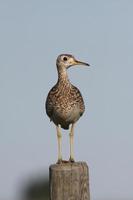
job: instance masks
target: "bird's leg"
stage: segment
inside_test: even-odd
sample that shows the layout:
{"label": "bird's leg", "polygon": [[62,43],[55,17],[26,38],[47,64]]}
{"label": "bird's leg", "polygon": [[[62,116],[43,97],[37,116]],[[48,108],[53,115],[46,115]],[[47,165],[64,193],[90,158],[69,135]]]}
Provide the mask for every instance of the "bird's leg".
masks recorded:
{"label": "bird's leg", "polygon": [[72,162],[74,162],[74,147],[73,149],[74,143],[74,124],[72,124],[70,131],[69,138],[70,136],[70,157],[69,161]]}
{"label": "bird's leg", "polygon": [[58,146],[58,159],[57,163],[61,163],[62,161],[62,156],[61,147],[62,149],[61,144],[62,136],[61,131],[61,127],[59,124],[57,127],[56,125],[57,132]]}

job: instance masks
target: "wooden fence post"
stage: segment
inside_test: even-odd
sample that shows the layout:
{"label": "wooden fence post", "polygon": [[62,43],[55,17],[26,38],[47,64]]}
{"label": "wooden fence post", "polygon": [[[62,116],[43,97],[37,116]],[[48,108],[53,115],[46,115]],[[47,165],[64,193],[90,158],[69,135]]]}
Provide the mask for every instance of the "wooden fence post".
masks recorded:
{"label": "wooden fence post", "polygon": [[50,200],[90,200],[89,181],[89,172],[87,164],[84,162],[80,162],[68,163],[70,162],[66,163],[58,164],[51,165],[49,169],[50,181]]}

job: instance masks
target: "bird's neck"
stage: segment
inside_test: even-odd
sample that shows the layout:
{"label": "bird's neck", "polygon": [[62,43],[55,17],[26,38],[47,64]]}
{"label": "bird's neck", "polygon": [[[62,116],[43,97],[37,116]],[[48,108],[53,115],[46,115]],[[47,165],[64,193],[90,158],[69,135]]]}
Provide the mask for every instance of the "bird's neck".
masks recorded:
{"label": "bird's neck", "polygon": [[66,83],[70,84],[69,77],[68,79],[67,69],[62,67],[57,66],[58,76],[58,83],[62,83],[60,84]]}

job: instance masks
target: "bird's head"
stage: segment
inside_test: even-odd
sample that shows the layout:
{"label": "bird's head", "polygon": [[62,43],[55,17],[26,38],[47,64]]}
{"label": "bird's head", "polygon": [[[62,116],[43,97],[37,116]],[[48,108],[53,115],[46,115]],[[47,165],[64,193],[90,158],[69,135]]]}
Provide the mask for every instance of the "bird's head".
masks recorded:
{"label": "bird's head", "polygon": [[60,67],[68,69],[70,67],[76,65],[82,65],[91,66],[89,64],[75,59],[73,55],[67,54],[62,54],[58,56],[56,61],[57,67]]}

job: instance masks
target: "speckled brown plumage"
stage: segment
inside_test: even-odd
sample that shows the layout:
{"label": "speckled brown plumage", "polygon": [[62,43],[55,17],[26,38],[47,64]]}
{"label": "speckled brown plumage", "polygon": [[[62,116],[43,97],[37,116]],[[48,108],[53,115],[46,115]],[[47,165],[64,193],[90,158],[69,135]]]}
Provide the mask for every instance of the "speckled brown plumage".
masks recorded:
{"label": "speckled brown plumage", "polygon": [[67,71],[68,68],[74,65],[85,65],[89,66],[89,64],[79,61],[76,60],[72,55],[66,54],[61,54],[57,59],[56,63],[57,67],[58,75],[58,80],[54,87],[49,91],[46,101],[46,112],[50,119],[58,128],[59,124],[62,128],[67,129],[69,129],[69,125],[71,124],[75,124],[75,123],[83,114],[85,110],[84,102],[81,94],[78,88],[72,85],[69,80],[68,76]]}
{"label": "speckled brown plumage", "polygon": [[[81,94],[78,88],[77,88],[71,84],[68,78],[67,72],[66,71],[67,69],[63,67],[59,67],[57,64],[58,76],[58,81],[56,85],[51,89],[48,95],[46,102],[46,111],[51,121],[53,121],[56,125],[60,124],[62,128],[67,129],[68,129],[70,124],[74,123],[81,117],[85,110],[84,102]],[[67,56],[65,55],[61,55],[60,58],[60,60],[62,56]],[[70,57],[72,56],[70,55],[69,55]],[[58,57],[57,61],[59,59]]]}
{"label": "speckled brown plumage", "polygon": [[53,121],[56,125],[60,124],[62,128],[67,129],[69,128],[69,125],[76,122],[84,112],[85,108],[84,106],[84,102],[81,94],[79,90],[68,81],[70,80],[63,80],[65,81],[59,80],[57,84],[51,89],[48,95],[46,103],[46,111],[51,121]]}

